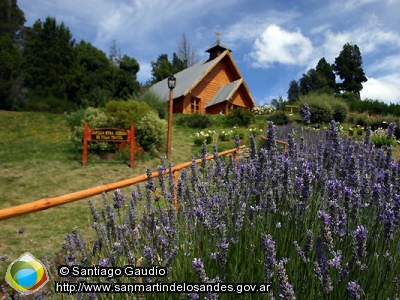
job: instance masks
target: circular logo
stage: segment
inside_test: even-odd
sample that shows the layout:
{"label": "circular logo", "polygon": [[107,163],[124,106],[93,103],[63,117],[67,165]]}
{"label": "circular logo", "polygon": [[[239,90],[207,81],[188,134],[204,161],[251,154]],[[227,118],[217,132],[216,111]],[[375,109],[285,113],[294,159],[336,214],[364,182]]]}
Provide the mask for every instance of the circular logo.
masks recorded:
{"label": "circular logo", "polygon": [[38,260],[29,253],[27,252],[20,257],[16,260],[10,264],[7,270],[5,279],[8,284],[14,289],[19,292],[26,295],[31,294],[35,292],[44,286],[49,280],[48,274],[46,269],[44,265]]}

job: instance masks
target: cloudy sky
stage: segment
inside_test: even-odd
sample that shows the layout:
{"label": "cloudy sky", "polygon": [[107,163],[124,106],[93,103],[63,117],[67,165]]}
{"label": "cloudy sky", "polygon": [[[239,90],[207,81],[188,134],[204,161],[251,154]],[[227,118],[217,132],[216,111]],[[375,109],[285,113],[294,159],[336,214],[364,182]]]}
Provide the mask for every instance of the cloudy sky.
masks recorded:
{"label": "cloudy sky", "polygon": [[17,4],[24,11],[27,21],[25,25],[30,26],[38,19],[44,20],[48,16],[55,17],[59,23],[64,22],[77,42],[83,39],[108,54],[114,38],[121,53],[135,58],[140,64],[139,81],[145,83],[151,76],[151,61],[155,61],[160,54],[166,53],[171,57],[173,52],[177,50],[177,42],[184,34],[193,45],[197,47],[200,59],[206,59],[208,54],[203,52],[217,40],[215,32],[219,30],[222,34],[221,40],[230,48],[234,59],[258,104],[270,103],[271,99],[281,96],[286,98],[290,81],[299,79],[309,68],[314,68],[319,60],[324,56],[328,63],[333,63],[346,42],[358,45],[361,51],[364,71],[368,79],[361,93],[362,98],[376,99],[389,103],[400,103],[400,0],[286,0],[282,1],[266,0],[110,0],[18,0]]}

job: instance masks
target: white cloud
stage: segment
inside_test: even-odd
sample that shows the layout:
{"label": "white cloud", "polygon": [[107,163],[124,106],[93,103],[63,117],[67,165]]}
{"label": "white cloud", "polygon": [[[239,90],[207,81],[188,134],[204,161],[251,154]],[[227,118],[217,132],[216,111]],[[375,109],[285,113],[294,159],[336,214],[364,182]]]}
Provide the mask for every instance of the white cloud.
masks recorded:
{"label": "white cloud", "polygon": [[270,67],[275,62],[290,65],[303,65],[308,62],[308,60],[313,50],[312,42],[307,37],[303,36],[299,30],[292,32],[286,31],[278,26],[276,25],[269,25],[259,37],[257,37],[253,45],[253,52],[249,55],[254,59],[253,66],[256,67]]}
{"label": "white cloud", "polygon": [[394,74],[378,78],[368,78],[367,82],[363,84],[363,89],[361,92],[361,98],[364,99],[368,98],[373,100],[377,99],[386,103],[400,103],[400,84],[399,86],[400,78],[400,74]]}
{"label": "white cloud", "polygon": [[264,12],[253,14],[249,14],[243,13],[240,19],[234,23],[226,28],[226,33],[223,39],[230,43],[234,43],[238,41],[243,42],[243,41],[252,42],[259,36],[264,32],[265,28],[269,25],[275,24],[280,26],[291,21],[299,16],[298,12],[287,10],[282,12],[271,9]]}

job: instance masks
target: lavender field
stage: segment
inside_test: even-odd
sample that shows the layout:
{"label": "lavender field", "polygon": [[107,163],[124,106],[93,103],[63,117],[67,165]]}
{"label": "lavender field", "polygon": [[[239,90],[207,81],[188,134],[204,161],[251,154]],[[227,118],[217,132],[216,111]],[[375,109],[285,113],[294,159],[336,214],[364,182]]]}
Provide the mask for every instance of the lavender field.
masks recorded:
{"label": "lavender field", "polygon": [[[334,120],[327,131],[311,131],[293,126],[276,127],[270,122],[266,133],[268,140],[258,150],[255,142],[252,138],[250,157],[237,159],[218,157],[210,162],[205,162],[206,148],[202,152],[203,162],[199,165],[192,163],[190,170],[182,170],[176,191],[171,174],[154,179],[148,169],[149,179],[145,186],[139,186],[128,196],[119,191],[114,192],[111,199],[104,198],[104,209],[99,213],[89,201],[92,218],[93,241],[84,241],[77,230],[67,236],[60,257],[48,256],[46,262],[54,275],[58,264],[114,266],[133,265],[147,267],[154,265],[168,268],[168,277],[153,278],[119,277],[109,280],[102,278],[85,279],[92,282],[178,282],[271,283],[270,291],[262,294],[243,293],[239,299],[398,299],[400,269],[399,258],[400,236],[399,232],[400,208],[400,163],[391,158],[391,148],[375,149],[368,130],[364,141],[358,142],[339,134]],[[235,299],[240,297],[234,293],[192,293],[147,294],[139,295],[113,294],[113,299]],[[77,299],[109,299],[111,294],[76,294]],[[275,139],[289,141],[288,152],[282,153],[277,147]],[[145,202],[143,214],[139,214],[136,208],[140,201]],[[61,294],[43,293],[39,297],[59,298]],[[173,201],[175,191],[180,211],[175,210]],[[169,166],[158,167],[158,172],[163,173]],[[77,278],[68,279],[75,282]]]}

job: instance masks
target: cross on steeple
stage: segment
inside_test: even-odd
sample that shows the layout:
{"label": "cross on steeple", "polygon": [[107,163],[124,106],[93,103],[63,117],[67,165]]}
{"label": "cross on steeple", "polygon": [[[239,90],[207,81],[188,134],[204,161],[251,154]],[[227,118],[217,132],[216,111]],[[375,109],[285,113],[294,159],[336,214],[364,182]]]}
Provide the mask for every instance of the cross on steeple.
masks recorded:
{"label": "cross on steeple", "polygon": [[220,36],[222,36],[222,35],[219,30],[216,32],[216,33],[218,37],[218,40],[220,40]]}

